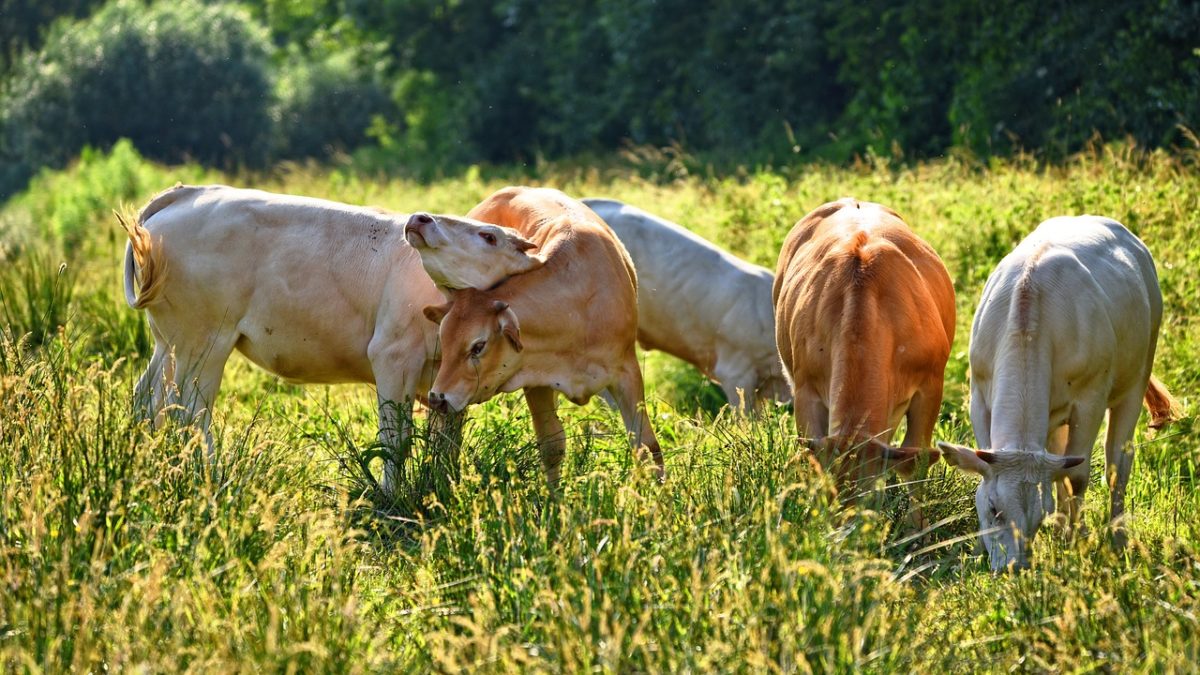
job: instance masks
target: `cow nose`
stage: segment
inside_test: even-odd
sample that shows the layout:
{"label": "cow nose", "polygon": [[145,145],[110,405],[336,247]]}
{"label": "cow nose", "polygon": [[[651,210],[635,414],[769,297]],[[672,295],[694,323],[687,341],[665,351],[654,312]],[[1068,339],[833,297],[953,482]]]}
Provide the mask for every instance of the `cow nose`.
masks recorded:
{"label": "cow nose", "polygon": [[440,393],[431,391],[428,396],[429,400],[429,404],[432,409],[438,412],[444,413],[448,411],[448,404],[444,395]]}
{"label": "cow nose", "polygon": [[433,217],[427,213],[420,212],[412,214],[407,222],[406,227],[418,230],[423,227],[433,223]]}

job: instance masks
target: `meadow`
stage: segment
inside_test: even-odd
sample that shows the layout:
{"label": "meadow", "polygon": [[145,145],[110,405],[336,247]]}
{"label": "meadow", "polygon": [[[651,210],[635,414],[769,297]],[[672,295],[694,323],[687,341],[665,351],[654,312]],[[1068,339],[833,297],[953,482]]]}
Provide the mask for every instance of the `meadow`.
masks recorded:
{"label": "meadow", "polygon": [[[1200,430],[1195,430],[1200,364],[1200,152],[1142,151],[1127,144],[1099,145],[1050,167],[1028,157],[983,162],[957,155],[907,166],[874,157],[843,167],[821,164],[717,174],[686,154],[640,149],[597,160],[471,170],[425,182],[358,172],[345,166],[285,165],[266,173],[234,173],[149,163],[123,142],[109,152],[89,152],[62,172],[44,172],[0,209],[0,669],[23,671],[604,671],[828,672],[1193,671],[1200,660]],[[561,403],[569,444],[559,493],[547,492],[523,399],[512,394],[470,409],[459,456],[419,436],[401,495],[389,502],[371,487],[362,466],[377,466],[374,393],[367,386],[293,387],[233,357],[216,410],[217,460],[207,462],[203,439],[186,426],[153,430],[135,416],[130,395],[152,349],[144,317],[124,305],[120,271],[125,239],[111,210],[131,211],[174,182],[221,182],[411,211],[462,213],[496,188],[510,183],[549,184],[575,196],[613,196],[678,222],[753,262],[773,268],[779,246],[794,221],[824,201],[847,195],[891,205],[939,251],[956,284],[958,327],[936,439],[974,444],[967,412],[969,323],[982,286],[993,265],[1039,222],[1053,215],[1091,213],[1115,217],[1144,239],[1157,261],[1166,310],[1155,371],[1184,405],[1184,420],[1156,433],[1139,424],[1129,497],[1130,546],[1119,552],[1109,546],[1102,450],[1094,452],[1082,535],[1071,539],[1049,527],[1038,536],[1031,572],[995,577],[975,551],[974,480],[937,464],[922,486],[929,530],[909,525],[907,492],[893,481],[854,508],[842,509],[796,440],[791,414],[783,407],[747,421],[723,411],[720,392],[681,362],[646,353],[647,396],[669,474],[662,486],[630,453],[617,415],[597,400],[583,407]]]}

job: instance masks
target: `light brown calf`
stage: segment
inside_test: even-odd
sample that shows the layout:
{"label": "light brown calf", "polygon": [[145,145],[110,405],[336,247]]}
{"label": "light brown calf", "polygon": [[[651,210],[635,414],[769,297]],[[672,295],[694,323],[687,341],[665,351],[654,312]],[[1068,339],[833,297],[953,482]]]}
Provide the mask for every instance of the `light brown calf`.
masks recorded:
{"label": "light brown calf", "polygon": [[645,411],[643,385],[634,347],[637,335],[637,279],[629,256],[603,221],[586,206],[554,189],[509,187],[492,194],[468,214],[469,218],[511,228],[537,247],[544,265],[511,277],[488,289],[467,288],[449,291],[449,303],[425,308],[426,316],[439,324],[443,359],[428,399],[436,409],[458,411],[502,392],[525,390],[549,483],[556,484],[565,448],[565,435],[556,413],[556,390],[579,405],[606,387],[613,395],[634,447],[648,449],[661,477],[663,466],[660,449]]}
{"label": "light brown calf", "polygon": [[[896,212],[886,207],[847,198],[818,207],[793,226],[782,248],[773,289],[778,347],[785,369],[792,381],[797,427],[826,469],[835,471],[843,485],[849,478],[878,475],[887,463],[902,472],[911,472],[918,454],[929,450],[942,396],[944,371],[956,327],[953,287],[943,264],[932,248],[913,233]],[[908,421],[901,449],[889,445],[902,416]],[[846,461],[853,450],[857,461]]]}

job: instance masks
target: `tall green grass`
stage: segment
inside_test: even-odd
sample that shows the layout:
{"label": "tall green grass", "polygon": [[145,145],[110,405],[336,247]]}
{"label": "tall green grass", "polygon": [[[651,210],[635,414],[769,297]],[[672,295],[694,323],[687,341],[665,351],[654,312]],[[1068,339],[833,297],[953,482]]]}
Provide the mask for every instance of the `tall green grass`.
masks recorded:
{"label": "tall green grass", "polygon": [[937,437],[968,443],[966,348],[968,323],[983,281],[995,262],[1044,217],[1085,211],[1113,216],[1141,235],[1158,260],[1167,311],[1155,370],[1194,415],[1200,349],[1194,324],[1200,305],[1200,180],[1193,160],[1116,145],[1096,148],[1063,166],[1045,167],[1023,158],[981,166],[956,158],[913,166],[802,167],[721,177],[647,152],[595,165],[541,165],[521,170],[483,169],[425,184],[315,167],[289,167],[258,176],[223,176],[145,163],[125,150],[89,156],[71,171],[46,175],[0,211],[0,267],[1,320],[0,331],[0,664],[10,670],[573,671],[1190,671],[1200,657],[1200,503],[1196,474],[1200,445],[1192,418],[1156,434],[1142,428],[1129,497],[1131,546],[1115,552],[1108,543],[1100,451],[1083,515],[1089,534],[1070,540],[1052,529],[1038,536],[1032,572],[996,577],[974,553],[973,481],[935,465],[920,485],[929,531],[909,526],[910,491],[892,481],[845,509],[793,438],[793,419],[784,408],[747,421],[731,416],[696,372],[658,354],[644,355],[648,400],[670,474],[662,485],[630,453],[616,413],[598,403],[562,409],[570,441],[558,491],[545,487],[527,411],[518,395],[471,408],[456,455],[420,410],[403,489],[387,500],[371,482],[381,471],[373,395],[367,387],[299,387],[282,383],[238,358],[230,361],[214,427],[216,458],[209,462],[202,437],[186,427],[151,428],[137,416],[130,396],[151,349],[143,318],[124,306],[120,273],[124,245],[109,212],[181,180],[221,181],[407,210],[463,212],[500,184],[537,181],[577,195],[618,197],[685,224],[753,261],[770,266],[791,223],[821,202],[848,194],[892,205],[939,250],[955,280],[960,318]]}

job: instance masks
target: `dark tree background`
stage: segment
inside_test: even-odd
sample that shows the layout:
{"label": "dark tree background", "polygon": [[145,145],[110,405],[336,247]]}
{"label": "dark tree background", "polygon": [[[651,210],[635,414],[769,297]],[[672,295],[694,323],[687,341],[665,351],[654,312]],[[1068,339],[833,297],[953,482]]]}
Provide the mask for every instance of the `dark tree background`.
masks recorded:
{"label": "dark tree background", "polygon": [[[9,186],[40,166],[58,166],[85,144],[101,147],[127,136],[148,156],[253,165],[285,158],[322,157],[366,145],[398,165],[443,167],[612,150],[626,144],[675,145],[725,164],[787,163],[815,158],[841,161],[866,152],[908,158],[936,156],[956,147],[983,156],[1029,150],[1051,161],[1081,148],[1090,138],[1130,138],[1150,148],[1186,143],[1186,130],[1200,126],[1200,1],[1172,0],[958,2],[790,0],[258,0],[240,3],[118,0],[0,0],[3,48],[0,153]],[[136,92],[156,82],[171,82],[147,100],[95,101],[96,91]],[[174,77],[179,68],[200,73],[208,65],[230,76],[225,79]],[[176,26],[169,51],[159,34],[163,25]],[[154,122],[156,110],[176,110],[169,125]],[[237,114],[216,114],[196,101],[228,107]],[[191,136],[163,132],[174,125],[188,125]],[[259,84],[226,85],[238,77]]]}

